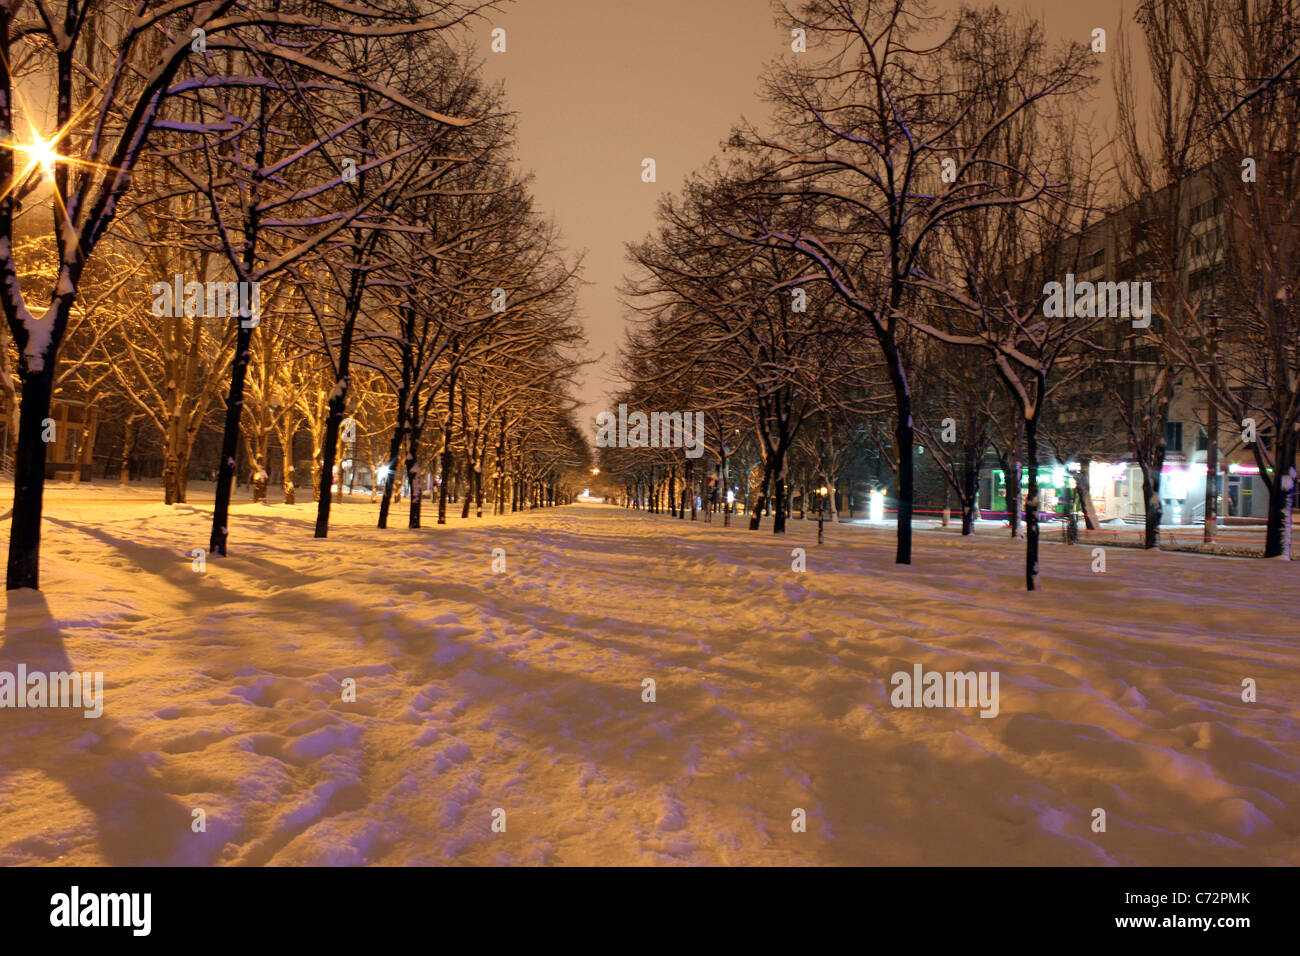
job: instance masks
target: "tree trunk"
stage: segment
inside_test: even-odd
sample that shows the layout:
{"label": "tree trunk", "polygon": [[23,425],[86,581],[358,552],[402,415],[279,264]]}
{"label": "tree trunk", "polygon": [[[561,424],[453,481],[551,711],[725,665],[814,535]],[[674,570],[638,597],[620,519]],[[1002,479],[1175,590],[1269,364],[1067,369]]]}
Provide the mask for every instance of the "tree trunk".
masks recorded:
{"label": "tree trunk", "polygon": [[1085,527],[1089,530],[1096,530],[1099,525],[1093,500],[1090,481],[1091,459],[1085,456],[1080,459],[1080,468],[1076,482],[1080,505],[1084,515]]}
{"label": "tree trunk", "polygon": [[313,493],[313,502],[319,502],[320,498],[320,481],[322,457],[318,448],[316,453],[313,457],[312,479]]}
{"label": "tree trunk", "polygon": [[1144,462],[1140,463],[1143,477],[1143,488],[1145,504],[1145,520],[1144,549],[1155,549],[1159,547],[1159,532],[1162,515],[1162,502],[1160,496],[1160,478],[1164,455],[1160,451],[1154,469]]}
{"label": "tree trunk", "polygon": [[187,443],[177,460],[177,469],[175,482],[176,488],[176,502],[183,504],[187,502],[187,491],[190,459],[193,446],[192,443]]}
{"label": "tree trunk", "polygon": [[47,445],[42,436],[49,413],[53,388],[53,359],[47,356],[42,371],[29,373],[22,379],[18,439],[14,454],[14,493],[7,568],[7,590],[23,588],[39,589],[39,565],[41,524]]}
{"label": "tree trunk", "polygon": [[136,437],[136,416],[131,416],[125,423],[121,466],[120,471],[120,487],[128,487],[130,476],[130,457],[133,450]]}
{"label": "tree trunk", "polygon": [[962,520],[961,533],[964,537],[973,534],[976,506],[978,502],[978,488],[979,458],[968,454],[963,463],[964,467],[962,477],[963,485],[961,496]]}
{"label": "tree trunk", "polygon": [[758,492],[757,500],[750,515],[749,530],[758,530],[763,512],[767,501],[767,493],[772,474],[772,461],[770,455],[768,460],[765,464],[763,476]]}
{"label": "tree trunk", "polygon": [[250,343],[253,329],[240,321],[236,336],[235,354],[232,364],[231,383],[226,402],[226,410],[209,547],[209,554],[225,556],[227,552],[229,507],[235,476],[236,459],[246,377],[251,355]]}
{"label": "tree trunk", "polygon": [[418,416],[411,424],[407,432],[407,451],[404,471],[410,490],[408,509],[408,528],[417,529],[421,527],[423,492],[423,483],[419,465],[419,448],[424,420]]}
{"label": "tree trunk", "polygon": [[697,520],[697,513],[693,463],[689,461],[686,466],[686,473],[690,499],[689,502],[692,522]]}
{"label": "tree trunk", "polygon": [[1037,459],[1037,414],[1027,418],[1025,424],[1026,457],[1028,465],[1028,488],[1025,505],[1026,547],[1026,583],[1028,592],[1036,590],[1036,580],[1038,572],[1039,538],[1039,493]]}
{"label": "tree trunk", "polygon": [[506,426],[505,415],[503,411],[501,422],[497,449],[496,470],[498,474],[497,495],[497,514],[504,514],[505,504],[505,483],[508,477],[506,447]]}
{"label": "tree trunk", "polygon": [[775,479],[775,511],[773,529],[773,534],[782,534],[786,533],[787,499],[785,457],[786,453],[784,447],[778,447],[774,469]]}
{"label": "tree trunk", "polygon": [[731,512],[733,505],[728,499],[727,494],[730,490],[729,480],[729,454],[724,446],[721,467],[721,491],[723,510],[723,527],[730,527]]}
{"label": "tree trunk", "polygon": [[92,409],[95,403],[94,398],[90,397],[86,403],[86,421],[81,431],[81,439],[79,443],[79,450],[74,477],[74,482],[80,482],[83,471],[87,470],[89,464],[93,479],[93,448],[90,442],[91,432],[90,422],[92,417]]}
{"label": "tree trunk", "polygon": [[465,480],[461,519],[468,519],[471,506],[471,500],[473,493],[473,480],[474,476],[473,465],[471,454],[467,449],[465,460]]}
{"label": "tree trunk", "polygon": [[162,473],[162,481],[164,493],[164,503],[169,506],[177,503],[177,464],[174,452],[167,447],[164,451],[164,457]]}
{"label": "tree trunk", "polygon": [[1006,479],[1006,504],[1010,525],[1010,533],[1013,538],[1018,536],[1020,528],[1020,479],[1022,464],[1018,454],[1013,454],[1003,461],[1004,472]]}
{"label": "tree trunk", "polygon": [[281,440],[282,464],[283,473],[282,477],[283,503],[292,505],[296,503],[296,480],[295,467],[293,459],[293,447],[292,434]]}
{"label": "tree trunk", "polygon": [[1285,560],[1291,560],[1291,553],[1295,494],[1297,442],[1294,431],[1279,437],[1275,449],[1275,471],[1271,481],[1266,482],[1269,493],[1264,557],[1279,557]]}
{"label": "tree trunk", "polygon": [[456,374],[454,369],[449,377],[447,414],[443,430],[443,443],[439,492],[439,503],[437,524],[446,524],[446,508],[452,472],[453,460],[451,444],[454,420],[456,383]]}
{"label": "tree trunk", "polygon": [[265,502],[268,494],[269,476],[267,469],[267,462],[269,450],[269,433],[261,429],[258,434],[252,436],[252,475],[253,501],[258,502]]}
{"label": "tree trunk", "polygon": [[914,503],[914,458],[913,454],[914,432],[912,420],[912,402],[900,351],[896,342],[888,342],[886,352],[896,405],[896,449],[898,457],[898,494],[896,564],[911,564],[912,540],[912,522]]}
{"label": "tree trunk", "polygon": [[191,427],[185,425],[189,413],[180,411],[178,406],[180,402],[175,389],[169,389],[167,395],[169,410],[165,429],[162,435],[164,461],[163,478],[164,500],[166,504],[185,503],[185,488],[188,476],[188,466],[200,423],[200,419],[191,419]]}
{"label": "tree trunk", "polygon": [[[315,537],[324,538],[328,536],[329,521],[333,495],[333,474],[339,441],[339,433],[344,416],[349,385],[348,374],[344,371],[337,382],[329,400],[328,413],[322,452],[319,493]],[[340,366],[346,362],[346,355],[341,349]]]}
{"label": "tree trunk", "polygon": [[398,459],[406,437],[407,419],[405,406],[406,394],[403,390],[398,396],[397,417],[393,434],[390,441],[389,452],[386,463],[387,472],[384,479],[384,486],[377,527],[381,529],[387,528],[394,484],[397,480],[397,472]]}

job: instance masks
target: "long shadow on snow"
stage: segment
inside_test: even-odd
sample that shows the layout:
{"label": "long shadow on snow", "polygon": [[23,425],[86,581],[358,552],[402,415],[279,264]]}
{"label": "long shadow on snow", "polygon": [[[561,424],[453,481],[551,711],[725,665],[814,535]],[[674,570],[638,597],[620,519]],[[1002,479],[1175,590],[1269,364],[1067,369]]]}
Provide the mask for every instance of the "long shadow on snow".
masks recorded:
{"label": "long shadow on snow", "polygon": [[[88,720],[82,708],[0,709],[0,774],[8,775],[23,769],[36,771],[58,782],[94,816],[100,849],[110,865],[148,865],[204,862],[194,856],[203,851],[199,845],[181,846],[191,835],[189,810],[165,792],[147,757],[129,748],[133,733],[106,715],[113,709],[112,674],[104,678],[105,714]],[[0,669],[14,672],[21,662],[29,671],[69,673],[82,668],[96,669],[92,661],[74,669],[65,648],[64,639],[40,591],[20,590],[8,592],[3,640],[0,644]]]}

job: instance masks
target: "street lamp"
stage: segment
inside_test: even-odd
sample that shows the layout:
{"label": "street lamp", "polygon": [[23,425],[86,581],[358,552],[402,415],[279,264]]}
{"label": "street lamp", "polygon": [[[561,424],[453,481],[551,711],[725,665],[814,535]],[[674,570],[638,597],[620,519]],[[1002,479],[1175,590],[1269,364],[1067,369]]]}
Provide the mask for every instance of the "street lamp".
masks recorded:
{"label": "street lamp", "polygon": [[818,544],[823,544],[823,530],[824,524],[825,506],[829,490],[827,486],[823,485],[818,490],[821,497],[819,505],[818,526]]}

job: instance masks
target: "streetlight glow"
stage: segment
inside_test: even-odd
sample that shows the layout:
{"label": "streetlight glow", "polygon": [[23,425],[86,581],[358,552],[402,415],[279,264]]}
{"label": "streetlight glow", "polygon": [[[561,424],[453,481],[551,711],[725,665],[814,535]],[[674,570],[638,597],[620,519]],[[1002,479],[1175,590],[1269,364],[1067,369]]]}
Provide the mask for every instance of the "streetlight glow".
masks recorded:
{"label": "streetlight glow", "polygon": [[52,175],[54,167],[59,157],[54,148],[54,144],[37,138],[31,145],[17,147],[28,154],[34,164],[40,165],[47,175]]}
{"label": "streetlight glow", "polygon": [[21,180],[34,170],[39,167],[47,177],[51,177],[57,163],[66,158],[60,156],[55,149],[56,139],[46,140],[32,132],[33,139],[30,143],[22,144],[14,144],[9,147],[14,151],[25,154],[27,159],[24,167],[19,173],[16,179]]}

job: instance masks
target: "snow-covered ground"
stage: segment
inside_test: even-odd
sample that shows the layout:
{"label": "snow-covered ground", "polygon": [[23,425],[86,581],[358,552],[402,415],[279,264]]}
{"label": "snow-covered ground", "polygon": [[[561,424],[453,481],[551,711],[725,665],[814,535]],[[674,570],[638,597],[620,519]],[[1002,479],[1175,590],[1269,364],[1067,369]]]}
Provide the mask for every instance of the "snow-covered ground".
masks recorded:
{"label": "snow-covered ground", "polygon": [[[329,540],[311,537],[312,506],[238,504],[232,511],[231,556],[194,571],[191,550],[206,546],[209,502],[164,508],[154,488],[52,487],[47,500],[42,591],[6,594],[0,669],[103,671],[104,716],[87,720],[80,710],[0,710],[0,863],[767,864],[1300,864],[1300,567],[1282,562],[1110,549],[1098,574],[1091,548],[1044,543],[1041,592],[1023,593],[1023,544],[995,536],[917,535],[915,565],[894,566],[892,530],[828,525],[819,548],[814,523],[794,520],[786,538],[720,526],[590,504],[461,522],[409,531],[403,503],[389,531],[374,530],[375,507],[364,498],[339,505]],[[973,708],[893,708],[890,677],[920,664],[926,671],[998,671],[999,715],[984,719]],[[1242,679],[1257,681],[1258,702],[1242,702]],[[807,572],[792,571],[792,548],[806,549]],[[791,831],[795,807],[807,811],[807,833]],[[1094,808],[1106,810],[1106,832],[1093,832]],[[192,832],[195,809],[206,812],[206,832]],[[644,679],[655,680],[655,702],[642,701]],[[356,702],[341,699],[347,678],[356,681]],[[505,810],[506,832],[492,830],[496,809]],[[495,548],[504,549],[505,572],[493,572]]]}

